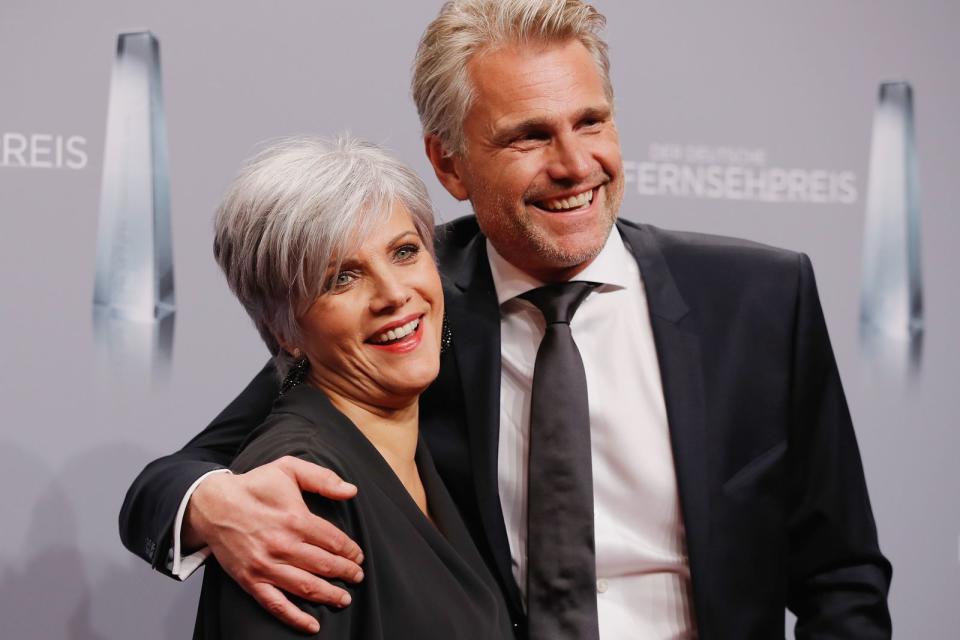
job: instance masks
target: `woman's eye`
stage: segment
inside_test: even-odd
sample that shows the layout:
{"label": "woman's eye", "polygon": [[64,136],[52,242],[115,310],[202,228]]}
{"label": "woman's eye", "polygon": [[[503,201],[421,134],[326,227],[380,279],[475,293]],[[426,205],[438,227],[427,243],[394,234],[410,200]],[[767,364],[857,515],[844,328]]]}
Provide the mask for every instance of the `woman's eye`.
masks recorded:
{"label": "woman's eye", "polygon": [[351,272],[343,271],[338,274],[331,280],[331,289],[338,289],[347,286],[353,282],[355,276]]}
{"label": "woman's eye", "polygon": [[402,261],[409,260],[416,256],[419,252],[420,249],[418,245],[408,244],[409,245],[404,245],[398,248],[395,253],[395,258]]}

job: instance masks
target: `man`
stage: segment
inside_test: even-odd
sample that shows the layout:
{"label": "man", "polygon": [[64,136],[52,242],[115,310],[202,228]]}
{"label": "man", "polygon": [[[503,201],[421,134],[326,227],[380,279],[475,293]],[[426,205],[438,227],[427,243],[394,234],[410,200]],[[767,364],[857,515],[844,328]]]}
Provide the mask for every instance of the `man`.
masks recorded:
{"label": "man", "polygon": [[[600,14],[578,0],[464,0],[446,5],[424,34],[415,63],[413,86],[428,155],[439,180],[456,199],[470,199],[477,218],[458,220],[442,230],[438,250],[453,341],[437,381],[422,399],[421,427],[438,467],[511,607],[518,635],[534,638],[768,638],[782,635],[785,607],[797,614],[797,637],[883,638],[891,635],[886,600],[891,568],[878,549],[860,460],[807,257],[738,240],[670,232],[617,220],[624,181]],[[120,518],[124,544],[159,568],[183,575],[181,550],[206,546],[237,581],[275,615],[307,631],[317,627],[279,591],[339,606],[349,605],[349,595],[312,574],[358,580],[361,550],[304,510],[300,490],[349,499],[352,487],[298,460],[286,459],[241,476],[203,474],[226,464],[245,435],[268,411],[278,385],[266,369],[211,426],[179,452],[150,464],[131,487]],[[591,594],[564,603],[556,618],[575,608],[578,626],[544,632],[545,608],[564,594],[541,595],[544,552],[557,541],[543,534],[543,504],[569,488],[553,468],[546,486],[532,444],[540,429],[538,347],[552,331],[530,294],[544,284],[591,282],[574,316],[563,321],[582,358],[588,431],[586,487],[593,515],[580,556],[588,558]],[[551,525],[560,538],[574,524],[561,515]]]}

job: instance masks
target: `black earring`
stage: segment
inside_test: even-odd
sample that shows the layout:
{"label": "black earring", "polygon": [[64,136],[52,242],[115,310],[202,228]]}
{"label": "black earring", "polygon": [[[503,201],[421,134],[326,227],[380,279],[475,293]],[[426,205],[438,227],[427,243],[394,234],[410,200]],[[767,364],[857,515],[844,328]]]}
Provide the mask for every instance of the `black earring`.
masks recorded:
{"label": "black earring", "polygon": [[288,392],[299,385],[305,380],[309,365],[309,361],[304,357],[296,362],[290,369],[284,379],[281,385],[280,392],[281,396]]}
{"label": "black earring", "polygon": [[448,322],[446,312],[444,312],[442,323],[440,351],[441,355],[448,351],[452,342],[452,331]]}

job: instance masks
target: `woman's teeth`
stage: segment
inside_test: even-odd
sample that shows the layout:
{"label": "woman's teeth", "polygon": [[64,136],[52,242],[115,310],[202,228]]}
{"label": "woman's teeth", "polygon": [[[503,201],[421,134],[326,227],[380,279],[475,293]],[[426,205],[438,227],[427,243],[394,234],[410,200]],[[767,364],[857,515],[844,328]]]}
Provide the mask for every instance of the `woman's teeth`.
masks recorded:
{"label": "woman's teeth", "polygon": [[542,208],[553,211],[561,211],[579,208],[587,205],[591,203],[593,198],[593,190],[591,189],[578,195],[565,198],[546,200],[542,202]]}
{"label": "woman's teeth", "polygon": [[384,343],[398,340],[403,338],[415,331],[418,328],[420,321],[419,317],[401,326],[387,331],[374,338],[373,342],[378,343]]}

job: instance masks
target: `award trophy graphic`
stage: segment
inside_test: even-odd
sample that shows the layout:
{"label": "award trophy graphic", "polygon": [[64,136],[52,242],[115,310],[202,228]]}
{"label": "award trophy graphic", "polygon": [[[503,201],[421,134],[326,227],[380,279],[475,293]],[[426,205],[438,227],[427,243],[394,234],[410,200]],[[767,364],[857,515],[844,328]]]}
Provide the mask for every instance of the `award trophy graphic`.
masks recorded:
{"label": "award trophy graphic", "polygon": [[863,279],[861,295],[860,326],[861,341],[866,352],[888,368],[904,369],[915,373],[919,368],[922,353],[923,317],[917,162],[915,144],[912,88],[907,82],[890,82],[881,84],[873,126],[863,259]]}
{"label": "award trophy graphic", "polygon": [[172,349],[174,310],[174,292],[166,125],[161,90],[159,43],[151,33],[144,31],[119,34],[111,81],[99,218],[94,299],[94,329],[98,344],[109,356],[112,364],[148,364],[153,370],[164,369],[169,362]]}

